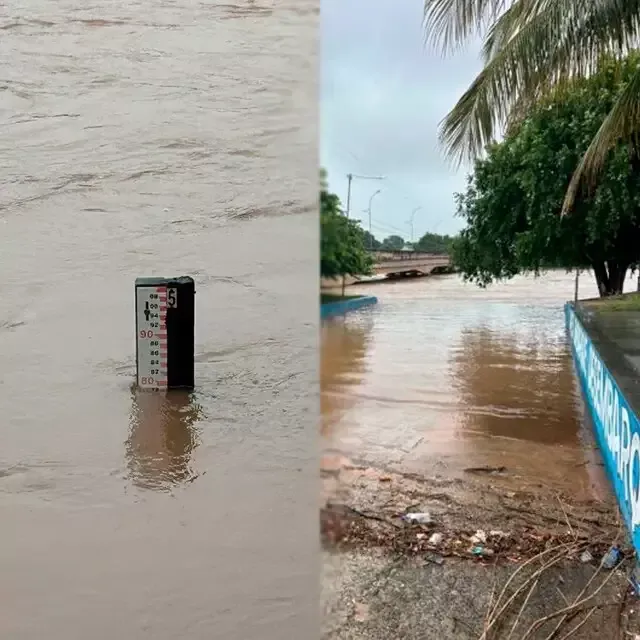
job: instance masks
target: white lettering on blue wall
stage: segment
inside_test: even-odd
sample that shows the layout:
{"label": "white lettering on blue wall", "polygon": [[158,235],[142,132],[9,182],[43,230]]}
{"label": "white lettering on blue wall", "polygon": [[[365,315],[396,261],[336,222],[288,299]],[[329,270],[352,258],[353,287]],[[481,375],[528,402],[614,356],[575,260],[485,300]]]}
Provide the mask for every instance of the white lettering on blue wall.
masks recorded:
{"label": "white lettering on blue wall", "polygon": [[584,392],[591,407],[595,425],[603,450],[603,455],[614,486],[621,510],[630,528],[635,543],[640,542],[640,519],[640,424],[619,390],[612,376],[606,368],[583,327],[569,305],[567,311],[568,327],[574,351],[576,365],[584,382]]}

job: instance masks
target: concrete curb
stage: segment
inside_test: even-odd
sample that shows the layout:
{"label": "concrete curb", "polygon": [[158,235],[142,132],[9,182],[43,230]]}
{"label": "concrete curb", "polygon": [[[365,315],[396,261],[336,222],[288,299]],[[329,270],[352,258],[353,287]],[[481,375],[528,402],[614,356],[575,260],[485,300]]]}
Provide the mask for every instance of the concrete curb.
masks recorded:
{"label": "concrete curb", "polygon": [[347,314],[346,313],[363,307],[372,305],[377,303],[378,299],[373,296],[360,296],[360,297],[348,299],[343,301],[321,304],[321,320],[331,316]]}

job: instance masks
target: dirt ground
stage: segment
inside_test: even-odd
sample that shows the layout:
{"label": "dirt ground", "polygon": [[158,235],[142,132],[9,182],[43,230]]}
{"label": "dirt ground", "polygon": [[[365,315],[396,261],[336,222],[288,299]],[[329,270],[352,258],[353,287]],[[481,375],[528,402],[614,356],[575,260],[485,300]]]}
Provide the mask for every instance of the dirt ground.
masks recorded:
{"label": "dirt ground", "polygon": [[[596,640],[640,638],[640,605],[629,580],[635,561],[613,500],[578,502],[540,486],[514,487],[506,468],[466,469],[463,478],[425,477],[361,465],[337,456],[334,466],[323,464],[325,503],[321,511],[321,528],[324,551],[323,600],[323,638],[341,640],[423,640],[436,639],[529,640],[570,638]],[[602,559],[613,544],[619,544],[624,559],[612,570],[603,567]],[[402,518],[408,513],[429,513],[429,523],[409,523]]]}

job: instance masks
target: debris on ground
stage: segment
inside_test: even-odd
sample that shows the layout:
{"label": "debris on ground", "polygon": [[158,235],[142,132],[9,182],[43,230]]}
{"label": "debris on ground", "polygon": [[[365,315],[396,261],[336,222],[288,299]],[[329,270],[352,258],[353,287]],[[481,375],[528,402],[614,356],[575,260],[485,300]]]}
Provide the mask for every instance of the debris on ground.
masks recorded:
{"label": "debris on ground", "polygon": [[426,512],[420,513],[408,513],[403,515],[402,519],[409,523],[422,524],[431,524],[432,520],[430,513]]}
{"label": "debris on ground", "polygon": [[[328,619],[326,637],[335,640],[420,640],[430,638],[465,640],[612,640],[640,633],[640,607],[631,608],[629,594],[640,596],[640,568],[633,569],[635,558],[613,499],[579,501],[573,496],[547,491],[541,485],[519,486],[515,492],[500,467],[485,471],[471,470],[464,480],[384,470],[384,482],[376,482],[376,469],[365,463],[360,467],[343,467],[339,474],[327,475],[325,506],[321,510],[321,536],[325,552],[338,562],[346,558],[354,566],[352,589],[362,589],[348,601],[351,613],[355,601],[369,605],[365,622],[359,622],[356,631],[347,619]],[[379,571],[371,584],[360,575],[372,553]],[[470,602],[477,603],[478,611],[468,611]]]}
{"label": "debris on ground", "polygon": [[442,565],[445,561],[445,559],[440,555],[435,553],[431,553],[429,552],[425,554],[425,559],[429,562],[430,562],[434,563],[438,565]]}
{"label": "debris on ground", "polygon": [[503,466],[497,467],[492,467],[485,466],[481,467],[475,467],[465,468],[464,471],[466,473],[480,475],[478,474],[493,475],[497,475],[506,473],[507,468]]}
{"label": "debris on ground", "polygon": [[607,552],[603,558],[602,563],[603,568],[608,570],[612,569],[619,564],[622,559],[622,552],[618,546],[614,544]]}
{"label": "debris on ground", "polygon": [[[538,617],[524,625],[519,625],[531,599],[545,573],[551,571],[556,571],[559,564],[571,557],[584,544],[577,543],[552,546],[524,563],[512,573],[496,599],[491,598],[486,615],[483,632],[479,640],[488,640],[498,636],[499,630],[504,629],[506,620],[511,631],[509,637],[519,628],[518,639],[529,640],[535,637],[556,638],[562,630],[562,638],[568,638],[587,622],[592,615],[599,609],[613,606],[618,608],[618,625],[620,625],[620,617],[629,589],[623,589],[619,592],[617,601],[597,599],[598,595],[618,572],[612,571],[604,577],[600,576],[604,561],[591,576],[585,585],[571,601],[564,598],[564,605],[557,610]],[[534,568],[524,577],[519,576],[527,566]],[[615,544],[609,551],[619,548]],[[543,631],[541,636],[536,635],[538,631]],[[616,560],[623,558],[614,554]],[[618,631],[612,637],[618,637]]]}
{"label": "debris on ground", "polygon": [[481,545],[477,545],[472,550],[472,554],[477,557],[482,557],[487,558],[493,556],[495,552],[490,548],[486,548]]}
{"label": "debris on ground", "polygon": [[591,563],[594,559],[592,555],[589,551],[590,550],[585,550],[581,553],[580,557],[580,561],[583,563]]}
{"label": "debris on ground", "polygon": [[477,530],[471,537],[470,539],[471,543],[476,545],[480,543],[484,544],[485,543],[487,542],[487,537],[486,533],[482,530]]}
{"label": "debris on ground", "polygon": [[444,537],[442,533],[436,532],[429,537],[429,544],[436,546],[442,543],[444,539]]}
{"label": "debris on ground", "polygon": [[[324,547],[333,549],[376,548],[413,556],[437,549],[442,557],[497,558],[499,562],[520,563],[556,544],[580,543],[581,547],[574,557],[578,560],[583,552],[588,550],[592,557],[604,558],[619,527],[597,535],[574,531],[573,535],[560,526],[556,532],[546,531],[532,527],[524,527],[507,534],[502,531],[492,531],[488,536],[484,530],[449,530],[444,533],[430,531],[431,525],[422,525],[401,519],[400,524],[392,517],[387,518],[381,515],[367,513],[342,504],[329,503],[321,511],[321,535]],[[479,532],[484,533],[485,544],[470,544],[469,540],[483,537]],[[420,531],[416,532],[416,527],[420,527]]]}

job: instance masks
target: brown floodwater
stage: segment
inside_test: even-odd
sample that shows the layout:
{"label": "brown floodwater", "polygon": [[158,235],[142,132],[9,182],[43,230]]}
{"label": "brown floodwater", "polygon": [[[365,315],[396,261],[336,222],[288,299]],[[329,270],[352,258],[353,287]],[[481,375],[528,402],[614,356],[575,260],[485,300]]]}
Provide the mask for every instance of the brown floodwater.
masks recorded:
{"label": "brown floodwater", "polygon": [[[317,283],[317,180],[315,84],[316,4],[300,0],[223,2],[19,0],[0,5],[0,418],[0,637],[9,640],[197,639],[264,640],[306,637],[317,616],[317,413],[318,304]],[[148,395],[132,391],[135,368],[133,288],[137,276],[192,275],[196,282],[196,391],[192,394]],[[294,78],[306,68],[304,85]]]}
{"label": "brown floodwater", "polygon": [[[578,498],[600,498],[607,491],[584,409],[565,332],[563,304],[574,296],[574,276],[556,271],[537,279],[523,276],[482,289],[453,275],[354,287],[353,291],[377,295],[379,304],[322,324],[322,403],[324,445],[329,451],[370,464],[432,475],[462,477],[465,469],[505,467],[519,486],[542,486],[568,492]],[[594,297],[597,292],[589,274],[580,279],[580,297]],[[334,454],[327,456],[327,464],[333,464]],[[636,284],[629,278],[629,289]]]}

